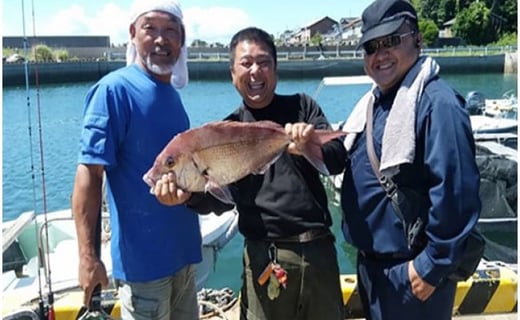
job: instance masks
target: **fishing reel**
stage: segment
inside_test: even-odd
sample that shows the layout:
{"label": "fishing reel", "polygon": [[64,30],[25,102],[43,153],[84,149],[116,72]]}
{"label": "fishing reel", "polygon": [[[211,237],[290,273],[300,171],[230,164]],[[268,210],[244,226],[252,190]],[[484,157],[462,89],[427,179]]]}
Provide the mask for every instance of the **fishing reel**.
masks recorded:
{"label": "fishing reel", "polygon": [[106,311],[102,308],[101,301],[102,301],[101,294],[96,294],[91,298],[91,302],[89,307],[86,310],[78,319],[79,320],[115,320],[112,316],[105,312]]}

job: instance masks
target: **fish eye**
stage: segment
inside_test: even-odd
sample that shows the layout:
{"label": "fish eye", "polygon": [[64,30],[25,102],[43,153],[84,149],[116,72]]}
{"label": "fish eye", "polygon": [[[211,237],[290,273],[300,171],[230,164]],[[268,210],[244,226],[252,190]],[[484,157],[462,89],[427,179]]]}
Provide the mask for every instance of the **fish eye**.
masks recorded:
{"label": "fish eye", "polygon": [[168,156],[165,162],[166,166],[168,167],[172,167],[175,163],[175,161],[173,157],[172,156]]}

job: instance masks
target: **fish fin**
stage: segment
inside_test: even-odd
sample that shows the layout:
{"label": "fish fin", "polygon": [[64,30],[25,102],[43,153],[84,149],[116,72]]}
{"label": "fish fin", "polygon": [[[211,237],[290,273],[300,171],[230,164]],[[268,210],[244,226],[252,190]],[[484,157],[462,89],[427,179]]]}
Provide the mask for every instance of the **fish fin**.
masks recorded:
{"label": "fish fin", "polygon": [[305,150],[302,151],[302,155],[321,173],[325,175],[330,175],[330,174],[323,160],[323,154],[321,149],[321,145],[313,143],[308,143],[305,149]]}
{"label": "fish fin", "polygon": [[205,187],[205,191],[208,192],[216,198],[221,201],[221,202],[230,204],[235,205],[235,203],[232,198],[231,192],[230,192],[228,187],[226,186],[223,187],[209,179],[208,179],[206,184]]}
{"label": "fish fin", "polygon": [[302,155],[321,173],[325,175],[330,175],[330,174],[323,160],[323,155],[322,151],[321,146],[329,141],[340,137],[347,134],[347,132],[340,131],[338,130],[334,131],[326,130],[315,130],[318,137],[318,142],[309,141],[306,145],[304,150],[302,150]]}
{"label": "fish fin", "polygon": [[280,158],[284,151],[285,150],[281,150],[272,160],[265,165],[259,169],[252,172],[252,174],[259,175],[263,175],[268,170],[270,166]]}

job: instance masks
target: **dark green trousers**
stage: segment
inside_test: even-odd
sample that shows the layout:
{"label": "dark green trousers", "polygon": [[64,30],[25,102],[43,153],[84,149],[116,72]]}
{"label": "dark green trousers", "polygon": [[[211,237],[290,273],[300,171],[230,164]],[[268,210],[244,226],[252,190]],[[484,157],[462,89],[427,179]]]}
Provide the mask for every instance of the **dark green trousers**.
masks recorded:
{"label": "dark green trousers", "polygon": [[245,240],[243,262],[244,266],[240,308],[241,320],[343,320],[344,316],[342,295],[341,291],[336,249],[334,245],[335,238],[331,235],[305,243],[274,243],[277,248],[277,261],[287,272],[287,285],[285,289],[281,288],[279,296],[273,300],[269,299],[267,293],[268,282],[261,286],[257,280],[270,261],[268,252],[271,242]]}

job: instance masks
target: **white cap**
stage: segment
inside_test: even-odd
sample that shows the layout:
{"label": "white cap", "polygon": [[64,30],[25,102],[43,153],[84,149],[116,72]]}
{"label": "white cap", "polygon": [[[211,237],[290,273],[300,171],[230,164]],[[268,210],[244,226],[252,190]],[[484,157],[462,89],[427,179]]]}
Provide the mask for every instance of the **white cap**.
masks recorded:
{"label": "white cap", "polygon": [[[166,12],[180,19],[182,24],[183,15],[179,3],[174,0],[135,0],[130,11],[130,24],[134,24],[138,17],[147,12],[154,11],[159,11]],[[171,84],[176,88],[180,89],[186,86],[188,82],[187,51],[186,44],[185,42],[181,49],[178,59],[172,68]],[[127,46],[126,57],[126,62],[128,66],[136,61],[137,53],[135,46],[131,40],[130,40]]]}

